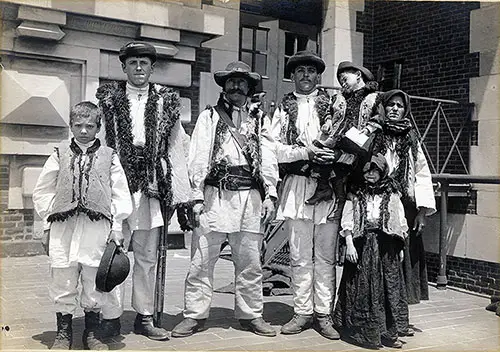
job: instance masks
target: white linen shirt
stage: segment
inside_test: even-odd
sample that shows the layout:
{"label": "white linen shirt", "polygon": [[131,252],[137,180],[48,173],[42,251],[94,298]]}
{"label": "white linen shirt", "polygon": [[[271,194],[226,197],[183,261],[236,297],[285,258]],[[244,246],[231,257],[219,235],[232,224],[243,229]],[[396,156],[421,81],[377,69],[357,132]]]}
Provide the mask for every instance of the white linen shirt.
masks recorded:
{"label": "white linen shirt", "polygon": [[[256,233],[261,233],[261,208],[262,202],[258,189],[232,191],[210,186],[205,186],[204,181],[208,174],[211,163],[217,124],[220,118],[215,108],[213,111],[205,110],[199,116],[191,137],[190,148],[188,162],[189,175],[194,199],[204,201],[204,210],[200,217],[200,229],[204,234],[213,231],[228,233],[246,231]],[[264,123],[261,132],[261,144],[262,156],[261,171],[270,196],[276,197],[276,186],[278,175],[277,161],[274,152],[274,144],[268,131],[268,126]],[[228,130],[221,143],[222,157],[233,166],[249,165],[238,144]],[[242,110],[239,132],[245,135],[247,127],[246,121],[248,117]],[[233,111],[234,119],[239,115],[237,111]]]}
{"label": "white linen shirt", "polygon": [[[306,146],[291,145],[287,145],[286,142],[281,140],[281,132],[282,128],[287,128],[288,122],[288,116],[284,111],[278,108],[275,112],[272,123],[271,134],[275,141],[277,157],[279,163],[286,163],[309,159],[307,149],[317,137],[320,132],[320,121],[315,108],[315,98],[318,94],[317,89],[308,95],[304,95],[294,92],[298,106],[296,125],[298,133],[298,139]],[[280,200],[280,205],[277,212],[277,219],[295,219],[310,220],[317,224],[327,223],[327,217],[334,211],[335,205],[335,199],[320,202],[315,205],[306,205],[305,201],[311,197],[315,192],[317,185],[317,181],[315,178],[289,174],[284,178]]]}
{"label": "white linen shirt", "polygon": [[[366,224],[372,224],[377,225],[380,217],[380,205],[382,201],[382,195],[374,195],[369,197],[368,198],[366,204]],[[353,201],[347,199],[343,209],[341,223],[342,230],[340,232],[341,235],[345,237],[345,231],[348,230],[352,231],[354,227]],[[399,200],[397,211],[399,216],[401,229],[405,232],[408,232],[408,227],[403,206]]]}
{"label": "white linen shirt", "polygon": [[[35,209],[44,221],[44,230],[50,229],[49,254],[51,266],[55,268],[65,268],[76,265],[78,263],[97,268],[104,251],[110,230],[122,231],[122,221],[128,217],[132,210],[132,204],[126,177],[117,155],[113,153],[111,168],[111,204],[112,224],[106,219],[92,221],[85,213],[70,217],[64,221],[47,222],[47,218],[51,212],[56,192],[56,187],[59,170],[59,158],[56,152],[47,159],[33,192],[33,200]],[[85,155],[88,147],[92,145],[95,141],[85,144],[75,141],[84,154],[83,162],[87,162]]]}
{"label": "white linen shirt", "polygon": [[[140,190],[132,194],[133,208],[132,213],[127,220],[131,231],[138,230],[150,230],[153,228],[163,226],[163,220],[160,203],[158,199],[148,197]],[[144,118],[145,108],[148,98],[148,85],[144,88],[138,88],[131,85],[127,81],[126,88],[126,93],[130,103],[130,113],[132,125],[133,144],[143,146],[145,143],[145,133]]]}

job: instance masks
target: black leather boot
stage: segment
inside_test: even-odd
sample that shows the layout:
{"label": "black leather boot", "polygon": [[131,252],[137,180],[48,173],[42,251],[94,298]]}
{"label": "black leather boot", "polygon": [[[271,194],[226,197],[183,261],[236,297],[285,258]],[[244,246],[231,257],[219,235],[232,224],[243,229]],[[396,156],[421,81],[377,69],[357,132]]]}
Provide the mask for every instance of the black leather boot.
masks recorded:
{"label": "black leather boot", "polygon": [[153,323],[153,315],[143,315],[138,313],[135,320],[134,325],[134,333],[138,334],[143,335],[153,340],[161,341],[169,339],[168,332],[164,329],[159,327],[155,327]]}
{"label": "black leather boot", "polygon": [[56,313],[57,323],[57,331],[55,339],[53,345],[50,349],[65,350],[70,350],[72,345],[72,314],[63,314],[59,312]]}
{"label": "black leather boot", "polygon": [[108,346],[101,341],[99,336],[100,332],[100,320],[99,313],[93,312],[85,312],[85,327],[82,338],[83,345],[85,350],[108,350]]}
{"label": "black leather boot", "polygon": [[113,319],[101,319],[100,338],[102,339],[113,338],[111,337],[119,336],[120,334],[121,327],[120,318],[117,318]]}

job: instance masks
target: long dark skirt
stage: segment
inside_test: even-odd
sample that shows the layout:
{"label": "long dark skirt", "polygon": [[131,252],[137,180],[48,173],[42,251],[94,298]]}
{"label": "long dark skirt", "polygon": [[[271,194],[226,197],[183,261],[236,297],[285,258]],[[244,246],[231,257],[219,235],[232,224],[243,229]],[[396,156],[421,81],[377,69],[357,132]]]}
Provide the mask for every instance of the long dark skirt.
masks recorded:
{"label": "long dark skirt", "polygon": [[405,253],[403,265],[404,278],[407,292],[408,304],[416,304],[420,302],[420,300],[429,300],[428,282],[427,269],[425,256],[425,252],[422,235],[412,231],[416,215],[418,211],[415,204],[409,201],[404,201],[405,216],[407,220],[410,229],[408,239],[407,237],[405,248]]}
{"label": "long dark skirt", "polygon": [[378,231],[368,231],[365,236],[354,240],[354,244],[358,253],[358,264],[353,264],[346,260],[339,289],[338,299],[333,316],[334,324],[342,333],[346,337],[361,345],[369,347],[376,347],[381,345],[381,337],[395,341],[398,336],[398,330],[404,329],[401,325],[408,321],[408,308],[404,309],[406,300],[401,265],[398,254],[403,245],[402,241]]}

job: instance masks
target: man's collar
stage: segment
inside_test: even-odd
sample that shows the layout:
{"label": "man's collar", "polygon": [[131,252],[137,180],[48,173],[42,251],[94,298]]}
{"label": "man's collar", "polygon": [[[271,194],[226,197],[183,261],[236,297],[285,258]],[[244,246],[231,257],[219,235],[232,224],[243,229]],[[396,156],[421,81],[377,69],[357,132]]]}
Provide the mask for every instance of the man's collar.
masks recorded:
{"label": "man's collar", "polygon": [[306,98],[309,97],[313,97],[317,96],[319,91],[317,90],[319,89],[315,89],[314,91],[308,94],[304,94],[298,93],[295,91],[292,93],[297,97],[302,97]]}

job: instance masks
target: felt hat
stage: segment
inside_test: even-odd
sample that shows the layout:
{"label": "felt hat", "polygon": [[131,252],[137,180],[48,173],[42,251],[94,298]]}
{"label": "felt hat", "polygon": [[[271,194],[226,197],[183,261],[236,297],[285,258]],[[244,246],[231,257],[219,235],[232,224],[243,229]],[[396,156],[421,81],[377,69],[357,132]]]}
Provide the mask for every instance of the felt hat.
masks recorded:
{"label": "felt hat", "polygon": [[366,68],[360,65],[355,64],[349,61],[343,61],[338,65],[337,72],[337,78],[340,82],[340,74],[344,71],[349,69],[352,70],[356,70],[360,71],[362,75],[365,82],[374,81],[375,79],[373,74]]}
{"label": "felt hat", "polygon": [[289,58],[288,63],[287,61],[286,68],[287,72],[293,73],[293,72],[297,66],[306,64],[315,66],[317,70],[318,74],[320,74],[324,72],[326,66],[324,61],[316,54],[312,52],[308,51],[299,51]]}
{"label": "felt hat", "polygon": [[153,64],[157,59],[157,54],[156,50],[153,45],[145,42],[139,41],[134,41],[126,44],[121,48],[119,54],[119,58],[122,63],[125,63],[125,60],[129,57],[138,57],[145,56],[150,58]]}
{"label": "felt hat", "polygon": [[218,85],[224,88],[226,80],[231,77],[241,77],[246,79],[249,81],[249,85],[253,87],[257,86],[261,79],[261,75],[255,72],[251,72],[251,68],[245,63],[241,61],[236,61],[228,64],[225,70],[216,71],[214,74],[214,79]]}
{"label": "felt hat", "polygon": [[96,287],[99,291],[106,292],[110,292],[116,286],[122,283],[127,277],[130,271],[130,262],[126,253],[119,247],[118,247],[114,241],[109,241],[100,262],[96,276]]}

